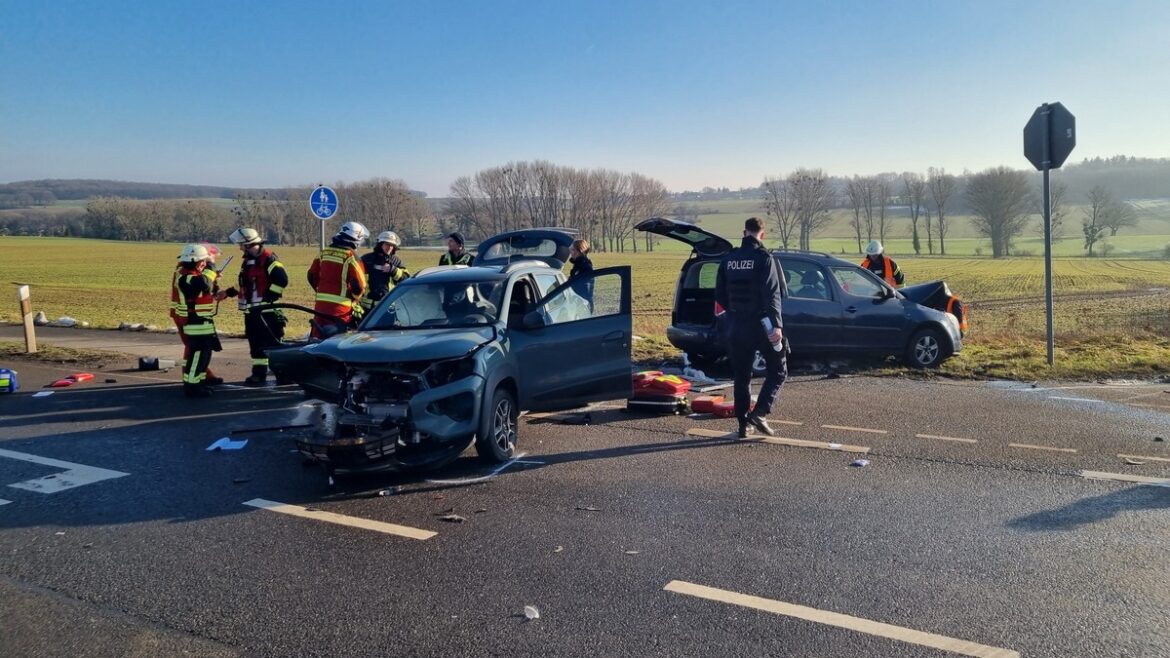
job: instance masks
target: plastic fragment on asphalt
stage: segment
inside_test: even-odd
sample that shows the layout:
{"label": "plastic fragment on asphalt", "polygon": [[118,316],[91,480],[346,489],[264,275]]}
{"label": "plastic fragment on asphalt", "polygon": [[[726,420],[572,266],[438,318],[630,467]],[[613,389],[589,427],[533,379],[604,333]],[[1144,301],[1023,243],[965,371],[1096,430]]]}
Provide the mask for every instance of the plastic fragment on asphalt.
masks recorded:
{"label": "plastic fragment on asphalt", "polygon": [[446,522],[455,523],[464,523],[466,520],[466,518],[456,514],[447,514],[440,517],[439,516],[439,520]]}
{"label": "plastic fragment on asphalt", "polygon": [[563,551],[564,547],[559,545],[554,548],[553,552],[555,553],[559,553]]}
{"label": "plastic fragment on asphalt", "polygon": [[41,391],[36,393],[31,397],[45,397],[49,396],[53,394],[53,391]]}
{"label": "plastic fragment on asphalt", "polygon": [[532,620],[540,618],[540,613],[538,609],[534,606],[525,606],[524,611],[524,615],[527,620]]}
{"label": "plastic fragment on asphalt", "polygon": [[640,551],[634,550],[628,550],[624,551],[625,556],[626,555],[636,555],[640,554]]}
{"label": "plastic fragment on asphalt", "polygon": [[1148,463],[1144,461],[1131,458],[1125,458],[1125,463],[1129,465],[1143,465]]}
{"label": "plastic fragment on asphalt", "polygon": [[867,466],[870,462],[866,459],[858,459],[851,462],[850,467],[863,467]]}
{"label": "plastic fragment on asphalt", "polygon": [[1160,436],[1155,436],[1154,439],[1155,442],[1163,442],[1164,440],[1164,438]]}
{"label": "plastic fragment on asphalt", "polygon": [[829,443],[828,448],[828,449],[833,450],[839,450],[842,448],[842,444],[836,443]]}
{"label": "plastic fragment on asphalt", "polygon": [[579,511],[598,512],[602,510],[596,507],[588,506],[579,506],[574,509]]}
{"label": "plastic fragment on asphalt", "polygon": [[222,437],[207,447],[205,451],[230,450],[238,450],[243,448],[247,445],[248,441],[246,438],[238,441],[234,441],[227,437]]}

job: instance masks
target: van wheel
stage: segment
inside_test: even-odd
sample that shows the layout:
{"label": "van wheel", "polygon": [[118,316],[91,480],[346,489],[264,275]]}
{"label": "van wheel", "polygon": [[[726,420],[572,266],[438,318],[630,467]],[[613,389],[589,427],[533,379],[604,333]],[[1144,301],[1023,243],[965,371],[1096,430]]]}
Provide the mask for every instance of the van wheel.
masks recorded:
{"label": "van wheel", "polygon": [[506,388],[501,386],[496,389],[492,397],[491,405],[486,409],[485,417],[481,419],[480,430],[476,437],[475,444],[478,455],[486,461],[499,463],[513,458],[517,441],[518,411],[514,395]]}
{"label": "van wheel", "polygon": [[937,368],[947,355],[940,333],[937,329],[926,327],[917,330],[912,336],[907,345],[905,356],[905,361],[909,366],[919,368]]}

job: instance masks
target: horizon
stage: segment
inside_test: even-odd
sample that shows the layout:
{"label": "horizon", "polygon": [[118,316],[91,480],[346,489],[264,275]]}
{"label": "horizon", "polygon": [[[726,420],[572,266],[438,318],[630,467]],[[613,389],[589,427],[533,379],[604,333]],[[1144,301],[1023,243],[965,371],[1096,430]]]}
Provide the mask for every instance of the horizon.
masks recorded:
{"label": "horizon", "polygon": [[[446,197],[454,179],[512,161],[546,160],[564,166],[636,171],[661,181],[673,192],[749,188],[799,167],[821,168],[834,177],[945,168],[955,174],[998,166],[1028,169],[1022,150],[1022,127],[1040,103],[1061,101],[1077,116],[1078,142],[1069,164],[1121,154],[1141,158],[1170,157],[1170,134],[1150,110],[1170,102],[1170,50],[1157,46],[1170,23],[1170,5],[1141,1],[1053,10],[1041,2],[936,5],[901,1],[883,7],[750,2],[728,4],[572,2],[552,6],[515,2],[426,6],[353,2],[325,12],[305,2],[287,3],[280,13],[219,3],[181,3],[158,7],[111,3],[98,7],[15,2],[0,50],[5,130],[0,136],[0,180],[91,179],[246,188],[278,188],[385,177],[399,180],[431,197]],[[1053,37],[1050,58],[1038,59],[1040,27]],[[318,40],[306,40],[308,16]]]}

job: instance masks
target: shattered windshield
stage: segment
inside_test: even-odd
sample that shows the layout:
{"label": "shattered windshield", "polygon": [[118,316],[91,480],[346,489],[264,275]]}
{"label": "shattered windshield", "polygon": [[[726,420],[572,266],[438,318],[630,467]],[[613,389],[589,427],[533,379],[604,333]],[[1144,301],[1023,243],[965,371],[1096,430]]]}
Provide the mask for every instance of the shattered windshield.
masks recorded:
{"label": "shattered windshield", "polygon": [[412,282],[398,286],[373,310],[370,316],[362,325],[362,330],[478,326],[491,324],[497,321],[506,281],[502,280],[475,282],[436,282],[432,283]]}

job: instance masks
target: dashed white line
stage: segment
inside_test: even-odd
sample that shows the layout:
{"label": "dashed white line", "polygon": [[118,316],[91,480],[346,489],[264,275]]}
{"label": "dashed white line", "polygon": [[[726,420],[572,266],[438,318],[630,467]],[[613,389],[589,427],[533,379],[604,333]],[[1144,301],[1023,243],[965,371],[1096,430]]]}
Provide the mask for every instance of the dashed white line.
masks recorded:
{"label": "dashed white line", "polygon": [[318,510],[311,510],[304,507],[276,502],[258,498],[242,503],[246,505],[291,516],[321,521],[419,540],[429,539],[437,535],[435,532],[416,528],[344,515]]}
{"label": "dashed white line", "polygon": [[977,443],[978,441],[974,439],[937,435],[922,434],[916,434],[915,437],[925,439],[938,440],[955,442],[972,443]]}
{"label": "dashed white line", "polygon": [[1078,449],[1029,444],[1013,443],[1009,443],[1007,446],[1017,448],[1060,452],[1073,453],[1077,453]]}
{"label": "dashed white line", "polygon": [[477,477],[447,480],[442,480],[428,479],[427,482],[432,484],[453,485],[459,485],[472,484],[486,481],[498,476],[501,472],[509,467],[518,463],[523,464],[543,464],[543,462],[535,461],[520,461],[527,453],[520,453],[511,460],[495,468],[486,475]]}
{"label": "dashed white line", "polygon": [[8,450],[0,449],[0,457],[4,457],[65,470],[63,472],[8,485],[9,487],[47,494],[56,493],[81,486],[129,475],[128,473],[95,467]]}
{"label": "dashed white line", "polygon": [[1117,457],[1125,459],[1146,460],[1166,462],[1170,462],[1170,458],[1163,457],[1122,454],[1118,454]]}
{"label": "dashed white line", "polygon": [[825,424],[820,426],[821,428],[848,431],[862,432],[866,433],[883,434],[883,435],[889,433],[885,430],[847,426],[829,425]]}
{"label": "dashed white line", "polygon": [[[846,452],[865,453],[870,451],[870,447],[843,444],[756,435],[750,435],[745,439],[741,440],[745,442],[758,442],[776,445],[780,445]],[[727,439],[737,438],[737,432],[723,432],[702,428],[691,428],[685,433],[690,436],[697,436],[706,438]]]}
{"label": "dashed white line", "polygon": [[1127,482],[1155,486],[1170,487],[1170,479],[1143,476],[1127,474],[1082,470],[1079,475],[1084,478],[1089,479]]}
{"label": "dashed white line", "polygon": [[1049,396],[1049,399],[1055,400],[1070,401],[1078,402],[1095,403],[1105,403],[1106,401],[1091,399],[1080,398],[1059,396]]}
{"label": "dashed white line", "polygon": [[977,658],[1019,658],[1020,654],[1014,650],[999,648],[852,616],[706,586],[675,580],[665,585],[664,590],[695,597],[753,609],[864,633],[907,643],[934,648]]}
{"label": "dashed white line", "polygon": [[10,504],[13,501],[2,499],[0,499],[0,505]]}

